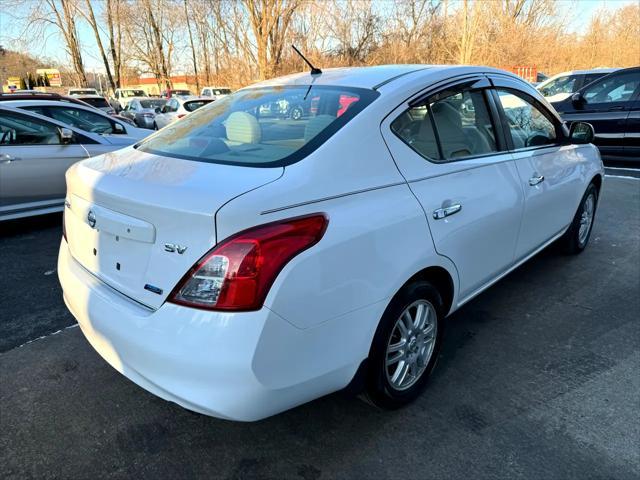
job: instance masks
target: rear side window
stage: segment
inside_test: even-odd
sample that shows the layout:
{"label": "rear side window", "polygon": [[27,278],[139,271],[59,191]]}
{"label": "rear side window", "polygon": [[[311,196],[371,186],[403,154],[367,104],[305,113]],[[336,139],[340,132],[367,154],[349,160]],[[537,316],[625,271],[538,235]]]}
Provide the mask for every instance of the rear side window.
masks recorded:
{"label": "rear side window", "polygon": [[482,155],[497,151],[494,130],[482,90],[459,90],[451,89],[437,94],[423,104],[410,108],[397,118],[391,125],[392,131],[419,154],[429,159],[439,161],[451,161],[459,158]]}
{"label": "rear side window", "polygon": [[513,142],[514,149],[547,145],[556,143],[557,135],[556,126],[546,115],[543,111],[534,104],[532,100],[522,93],[505,89],[497,89],[500,102],[504,111],[508,126]]}
{"label": "rear side window", "polygon": [[[277,86],[242,90],[218,100],[205,108],[199,109],[137,145],[138,150],[162,155],[206,162],[260,167],[288,165],[303,158],[314,150],[361,111],[379,95],[375,90],[343,87],[301,85],[297,86]],[[355,146],[359,140],[353,139]]]}

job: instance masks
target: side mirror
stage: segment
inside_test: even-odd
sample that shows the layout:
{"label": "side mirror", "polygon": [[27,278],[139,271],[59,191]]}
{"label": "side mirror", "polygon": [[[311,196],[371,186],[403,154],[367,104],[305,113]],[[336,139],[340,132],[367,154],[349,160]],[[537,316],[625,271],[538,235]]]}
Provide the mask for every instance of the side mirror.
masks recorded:
{"label": "side mirror", "polygon": [[575,122],[571,124],[570,131],[569,135],[571,143],[576,144],[585,144],[592,143],[594,139],[595,135],[594,129],[592,125],[588,123],[584,122]]}
{"label": "side mirror", "polygon": [[114,123],[114,125],[113,132],[116,134],[122,134],[126,133],[126,131],[122,124],[118,123]]}
{"label": "side mirror", "polygon": [[71,143],[73,140],[74,134],[72,130],[67,128],[59,128],[59,136],[61,144],[65,145]]}
{"label": "side mirror", "polygon": [[582,108],[583,104],[585,103],[585,99],[584,98],[580,92],[575,92],[571,97],[571,101],[574,107],[577,108]]}
{"label": "side mirror", "polygon": [[155,113],[161,113],[161,111],[160,107],[156,107],[155,109]]}

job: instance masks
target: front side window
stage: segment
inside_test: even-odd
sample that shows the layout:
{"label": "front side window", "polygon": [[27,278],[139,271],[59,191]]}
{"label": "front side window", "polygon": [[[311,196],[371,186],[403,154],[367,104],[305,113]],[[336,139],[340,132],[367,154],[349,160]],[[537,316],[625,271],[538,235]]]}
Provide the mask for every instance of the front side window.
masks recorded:
{"label": "front side window", "polygon": [[0,145],[51,145],[60,144],[59,128],[55,125],[45,121],[27,116],[20,115],[2,110],[0,110]]}
{"label": "front side window", "polygon": [[497,151],[494,130],[482,90],[460,90],[452,89],[439,93],[422,104],[408,109],[391,124],[392,131],[419,154],[431,160],[442,161],[454,160],[458,158],[481,155]]}
{"label": "front side window", "polygon": [[633,94],[640,84],[640,72],[630,72],[622,74],[609,76],[602,79],[585,88],[582,97],[586,100],[587,104],[621,102],[630,101]]}
{"label": "front side window", "polygon": [[[286,165],[299,160],[313,151],[379,95],[374,90],[344,87],[299,85],[301,86],[277,86],[242,90],[223,98],[204,108],[199,109],[137,145],[141,151],[205,162],[252,166],[273,166]],[[284,107],[300,96],[315,99],[309,114],[298,120],[291,119]],[[348,98],[350,103],[344,108]],[[355,145],[360,140],[353,139]]]}
{"label": "front side window", "polygon": [[[86,131],[99,134],[110,134],[114,133],[114,127],[110,120],[96,113],[86,110],[63,106],[51,106],[42,109],[42,114],[76,128]],[[36,110],[41,107],[27,107],[28,110]]]}
{"label": "front side window", "polygon": [[515,91],[504,89],[497,89],[500,102],[504,111],[515,149],[546,145],[556,143],[557,137],[556,125],[529,99],[525,95]]}

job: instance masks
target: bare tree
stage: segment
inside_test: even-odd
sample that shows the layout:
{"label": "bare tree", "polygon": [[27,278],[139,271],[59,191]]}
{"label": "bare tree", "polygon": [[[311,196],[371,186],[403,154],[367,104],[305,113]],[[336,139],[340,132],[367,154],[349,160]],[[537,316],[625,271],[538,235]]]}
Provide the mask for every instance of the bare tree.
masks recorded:
{"label": "bare tree", "polygon": [[280,62],[284,44],[284,40],[293,14],[300,4],[299,0],[242,0],[247,11],[255,42],[259,77],[263,79],[269,77]]}
{"label": "bare tree", "polygon": [[189,38],[191,48],[193,65],[195,78],[197,91],[200,92],[200,87],[195,47],[194,44],[188,7],[188,0],[184,0],[184,4],[185,22],[187,26]]}

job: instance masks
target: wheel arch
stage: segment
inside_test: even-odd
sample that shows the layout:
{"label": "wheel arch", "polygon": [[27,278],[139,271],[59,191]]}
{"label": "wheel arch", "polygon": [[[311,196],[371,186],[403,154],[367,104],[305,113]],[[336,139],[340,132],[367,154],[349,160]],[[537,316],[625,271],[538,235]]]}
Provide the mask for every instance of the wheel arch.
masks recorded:
{"label": "wheel arch", "polygon": [[593,183],[596,187],[599,195],[602,185],[602,175],[599,173],[592,178],[592,179],[590,183]]}
{"label": "wheel arch", "polygon": [[426,281],[432,284],[438,291],[442,297],[443,303],[443,310],[442,314],[446,316],[452,309],[455,293],[455,288],[454,277],[445,267],[434,265],[422,269],[410,277],[394,295],[394,297],[400,293],[406,286],[416,281]]}

